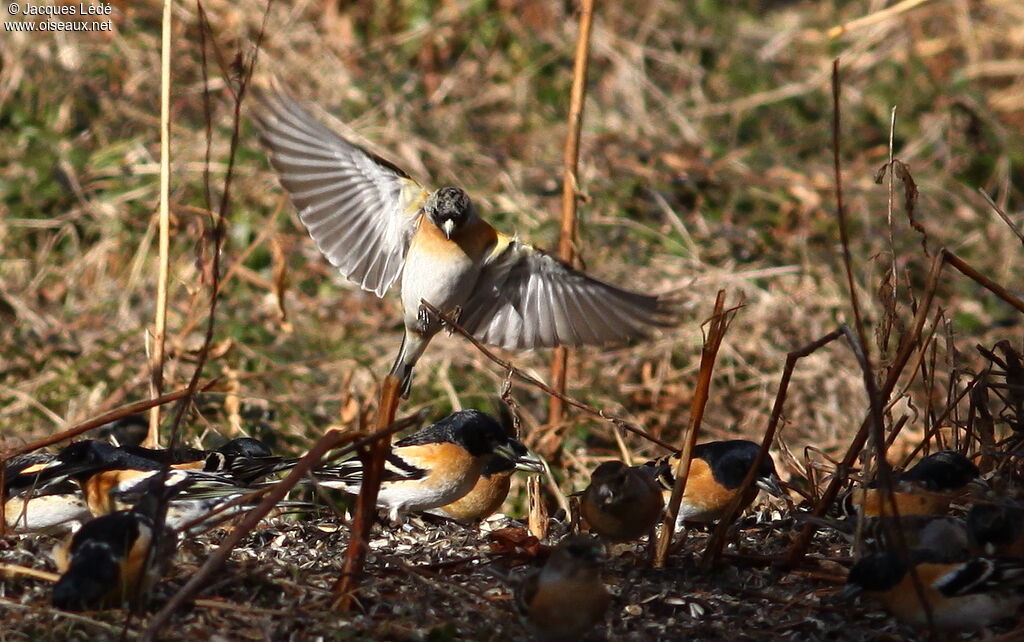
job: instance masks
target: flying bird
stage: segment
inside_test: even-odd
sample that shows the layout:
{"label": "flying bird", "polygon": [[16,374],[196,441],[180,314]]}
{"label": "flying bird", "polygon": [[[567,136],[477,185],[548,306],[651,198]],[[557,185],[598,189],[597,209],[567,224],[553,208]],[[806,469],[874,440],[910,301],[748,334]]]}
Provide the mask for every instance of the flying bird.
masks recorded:
{"label": "flying bird", "polygon": [[396,165],[360,147],[327,128],[289,95],[260,93],[257,122],[271,162],[314,242],[331,264],[357,285],[382,297],[399,278],[404,315],[404,337],[391,373],[401,381],[403,397],[409,394],[413,368],[442,323],[421,307],[421,300],[458,317],[458,323],[481,342],[507,349],[610,344],[647,336],[653,327],[674,325],[676,315],[672,302],[664,297],[634,292],[611,285],[573,268],[537,248],[494,230],[481,216],[466,191],[453,185],[430,191]]}

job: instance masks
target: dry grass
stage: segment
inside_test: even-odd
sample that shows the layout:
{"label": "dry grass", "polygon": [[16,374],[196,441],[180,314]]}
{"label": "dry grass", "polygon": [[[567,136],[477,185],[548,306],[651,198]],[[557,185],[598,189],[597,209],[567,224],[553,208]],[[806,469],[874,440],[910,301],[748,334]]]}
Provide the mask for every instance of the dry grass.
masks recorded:
{"label": "dry grass", "polygon": [[[673,442],[686,424],[699,359],[701,327],[719,289],[743,303],[719,354],[701,439],[762,435],[787,353],[852,320],[839,253],[831,174],[829,72],[836,55],[843,69],[843,166],[854,269],[875,362],[885,365],[914,312],[930,262],[897,197],[889,225],[888,187],[874,184],[875,171],[887,160],[891,109],[896,105],[895,152],[910,168],[921,194],[916,211],[932,252],[944,245],[999,283],[1013,288],[1023,277],[1020,242],[977,193],[985,190],[1015,221],[1023,205],[1024,9],[1016,0],[937,0],[830,41],[826,30],[882,7],[881,3],[604,3],[597,10],[580,160],[582,260],[595,274],[634,288],[681,293],[688,313],[685,324],[650,343],[617,350],[583,350],[570,368],[570,394],[632,420]],[[118,3],[114,34],[4,34],[0,47],[0,414],[3,445],[14,446],[148,394],[146,339],[155,301],[160,2]],[[482,3],[275,3],[270,9],[257,73],[272,74],[424,182],[465,186],[494,225],[548,248],[557,241],[562,142],[577,24],[566,6],[534,0]],[[219,392],[205,395],[184,427],[185,438],[201,442],[239,429],[276,440],[279,451],[302,452],[331,424],[352,422],[354,405],[371,406],[375,383],[389,366],[399,341],[398,301],[377,299],[334,276],[302,230],[245,121],[234,183],[215,340],[204,375],[222,378]],[[176,2],[172,96],[171,273],[165,390],[181,387],[191,376],[207,310],[208,256],[197,260],[197,247],[208,248],[209,213],[202,211],[206,139],[196,7]],[[975,283],[947,268],[936,294],[940,316],[922,366],[907,375],[887,422],[908,418],[898,452],[915,447],[936,421],[968,429],[967,400],[942,419],[943,411],[985,362],[974,347],[1008,339],[1020,347],[1022,316]],[[795,476],[808,445],[839,456],[868,409],[859,367],[847,347],[838,341],[799,363],[786,403],[779,440],[795,458],[772,452]],[[458,337],[438,337],[421,363],[409,411],[428,406],[437,417],[452,408],[487,405],[505,376]],[[619,453],[608,425],[570,411],[559,478],[565,491],[580,487],[595,459]],[[237,51],[249,55],[264,18],[263,2],[212,0],[203,4],[228,63]],[[211,185],[218,190],[227,162],[233,101],[212,61]],[[544,421],[547,397],[531,387],[513,391],[530,428]],[[548,353],[504,355],[526,370],[546,374]],[[634,457],[660,454],[654,446],[627,435]]]}

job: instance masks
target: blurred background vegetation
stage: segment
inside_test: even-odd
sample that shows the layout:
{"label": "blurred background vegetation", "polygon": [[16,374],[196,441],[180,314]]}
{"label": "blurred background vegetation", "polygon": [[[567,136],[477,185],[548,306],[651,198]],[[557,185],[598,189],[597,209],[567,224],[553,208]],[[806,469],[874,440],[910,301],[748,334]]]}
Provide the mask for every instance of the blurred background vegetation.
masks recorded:
{"label": "blurred background vegetation", "polygon": [[[995,281],[1016,289],[1022,278],[1021,243],[978,194],[982,189],[1019,223],[1024,183],[1024,5],[1017,0],[936,0],[830,39],[828,29],[885,8],[882,2],[676,2],[597,3],[580,159],[580,252],[587,268],[602,278],[643,291],[679,293],[685,303],[686,322],[649,343],[610,350],[580,349],[572,361],[569,393],[673,441],[685,425],[699,361],[702,325],[720,288],[740,309],[719,356],[702,438],[758,437],[764,429],[787,353],[852,319],[840,255],[832,173],[830,72],[834,57],[842,70],[842,165],[855,271],[875,363],[885,366],[920,297],[930,259],[903,211],[901,184],[890,215],[888,186],[873,179],[888,158],[891,112],[896,107],[893,153],[909,167],[921,195],[914,214],[926,233],[928,252],[946,245]],[[172,109],[172,268],[166,389],[181,387],[192,374],[207,309],[210,214],[204,210],[206,179],[218,198],[227,164],[234,105],[212,51],[249,58],[263,29],[256,76],[279,78],[291,91],[427,185],[460,184],[498,228],[550,249],[557,243],[562,151],[577,24],[575,5],[542,0],[336,1],[280,2],[209,0],[202,2],[213,31],[205,38],[212,118],[205,117],[203,56],[196,3],[175,3]],[[160,3],[116,1],[113,33],[2,33],[0,52],[0,444],[11,447],[148,395],[147,337],[155,301],[159,151]],[[278,450],[300,452],[329,425],[350,422],[369,404],[401,341],[399,303],[393,295],[382,301],[339,278],[315,250],[268,166],[245,107],[223,259],[222,296],[206,378],[222,378],[184,425],[186,440],[209,443],[240,430],[264,437],[276,433]],[[892,422],[906,415],[910,443],[937,419],[959,381],[984,365],[975,347],[1006,339],[1020,346],[1021,316],[975,283],[946,269],[937,292],[940,315],[927,357],[891,412]],[[847,346],[837,342],[800,362],[785,410],[778,460],[791,475],[808,445],[836,454],[862,420],[867,406],[861,374]],[[489,407],[505,375],[459,337],[438,337],[422,361],[407,412],[426,405],[436,418],[457,407]],[[618,454],[609,425],[573,411],[564,426],[564,488],[577,487],[595,458]],[[544,423],[547,398],[530,387],[513,391],[529,428]],[[548,352],[504,354],[520,367],[546,377]],[[662,453],[632,436],[626,442],[637,457]]]}

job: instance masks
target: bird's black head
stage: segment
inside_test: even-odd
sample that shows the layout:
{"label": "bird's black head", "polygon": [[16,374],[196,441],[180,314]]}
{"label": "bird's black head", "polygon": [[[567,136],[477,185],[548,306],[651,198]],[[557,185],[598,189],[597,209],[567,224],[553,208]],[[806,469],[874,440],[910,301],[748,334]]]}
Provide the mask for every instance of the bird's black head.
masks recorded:
{"label": "bird's black head", "polygon": [[519,443],[509,437],[499,422],[489,414],[473,409],[469,409],[455,412],[435,423],[395,443],[396,447],[448,442],[462,446],[471,454],[478,457],[493,453],[497,449],[512,448],[511,443]]}
{"label": "bird's black head", "polygon": [[[705,443],[695,446],[693,453],[695,457],[705,460],[710,468],[715,481],[731,490],[739,487],[758,454],[760,447],[757,443],[746,440],[726,440]],[[768,479],[776,474],[774,463],[770,456],[767,456],[762,463],[757,479]]]}
{"label": "bird's black head", "polygon": [[602,463],[592,472],[590,484],[599,502],[605,505],[614,503],[626,482],[629,469],[623,462],[614,460]]}
{"label": "bird's black head", "polygon": [[74,478],[80,478],[101,470],[122,469],[155,470],[162,468],[161,463],[135,455],[103,442],[91,440],[84,440],[73,443],[61,450],[56,457],[54,469]]}
{"label": "bird's black head", "polygon": [[[481,471],[481,477],[490,477],[494,475],[514,471],[516,468],[516,463],[502,456],[494,455],[485,462]],[[518,444],[520,442],[513,442]]]}
{"label": "bird's black head", "polygon": [[86,547],[75,555],[71,567],[54,586],[52,594],[52,604],[57,608],[70,611],[94,610],[103,606],[105,599],[119,584],[119,568],[108,547],[102,544],[97,544]]}
{"label": "bird's black head", "polygon": [[906,571],[906,567],[898,555],[892,552],[881,552],[867,555],[862,558],[850,569],[847,579],[847,585],[863,591],[873,592],[888,590],[897,585]]}
{"label": "bird's black head", "polygon": [[468,194],[460,188],[452,186],[448,186],[436,190],[428,199],[423,209],[431,222],[443,231],[448,238],[458,229],[470,220],[474,214],[474,209]]}
{"label": "bird's black head", "polygon": [[922,484],[927,490],[935,492],[943,492],[961,489],[980,475],[980,471],[968,458],[961,454],[950,450],[945,450],[933,454],[920,460],[916,465],[899,476],[899,481],[907,481]]}
{"label": "bird's black head", "polygon": [[272,451],[262,442],[256,439],[247,437],[233,439],[215,450],[229,458],[236,457],[269,457],[273,455]]}

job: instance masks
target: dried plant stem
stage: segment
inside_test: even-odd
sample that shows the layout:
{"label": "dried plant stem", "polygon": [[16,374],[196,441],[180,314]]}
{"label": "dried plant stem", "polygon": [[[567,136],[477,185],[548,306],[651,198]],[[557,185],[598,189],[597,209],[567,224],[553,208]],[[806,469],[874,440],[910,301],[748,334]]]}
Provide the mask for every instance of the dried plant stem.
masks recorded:
{"label": "dried plant stem", "polygon": [[[342,612],[350,611],[353,603],[354,594],[360,583],[368,549],[371,530],[377,510],[376,505],[386,456],[390,450],[389,440],[378,439],[371,443],[368,449],[359,453],[363,471],[362,481],[355,505],[349,540],[340,576],[333,589],[336,598],[335,608]],[[399,401],[399,379],[389,374],[383,381],[375,426],[379,434],[393,424]]]}
{"label": "dried plant stem", "polygon": [[535,475],[531,475],[527,480],[528,522],[528,528],[531,535],[542,541],[547,537],[548,531],[548,511],[541,492],[542,486],[542,482],[539,476]]}
{"label": "dried plant stem", "polygon": [[[909,331],[901,341],[899,349],[889,370],[886,380],[879,389],[878,396],[883,402],[889,398],[907,363],[916,350],[921,347],[920,341],[922,330],[929,313],[942,270],[943,262],[940,254],[935,256],[929,271],[923,295]],[[831,480],[811,514],[816,517],[821,517],[832,504],[846,476],[845,472],[851,467],[866,443],[871,419],[870,414],[863,422],[837,469],[837,473]],[[795,539],[787,555],[785,566],[791,569],[799,564],[817,528],[815,524],[808,522]]]}
{"label": "dried plant stem", "polygon": [[14,564],[0,563],[0,574],[6,577],[11,578],[19,575],[38,579],[49,582],[55,582],[60,578],[59,574]]}
{"label": "dried plant stem", "polygon": [[790,380],[798,360],[815,352],[844,334],[844,328],[838,328],[815,341],[797,350],[788,353],[783,372],[766,431],[756,458],[721,520],[716,527],[707,545],[701,563],[702,567],[709,568],[721,555],[729,528],[738,516],[743,499],[751,487],[772,444],[781,418]]}
{"label": "dried plant stem", "polygon": [[[577,219],[576,214],[579,192],[577,171],[578,167],[579,147],[585,99],[594,0],[582,0],[581,4],[579,32],[576,44],[567,131],[563,155],[563,178],[561,223],[558,250],[559,258],[572,265],[576,255]],[[569,350],[563,346],[557,346],[553,352],[551,368],[552,388],[565,395],[566,390]],[[564,406],[561,398],[554,396],[549,399],[548,425],[552,429],[562,421],[564,414]]]}
{"label": "dried plant stem", "polygon": [[986,276],[964,261],[953,252],[947,249],[943,248],[940,253],[944,261],[995,294],[1000,298],[1014,307],[1020,312],[1024,313],[1024,301],[1012,294],[1007,289]]}
{"label": "dried plant stem", "polygon": [[[163,391],[163,369],[165,357],[166,320],[167,312],[167,287],[169,268],[169,241],[170,125],[170,79],[172,0],[164,0],[163,6],[161,52],[161,104],[160,133],[161,142],[159,210],[157,300],[151,360],[151,396],[158,397]],[[160,406],[155,404],[150,410],[149,429],[143,445],[155,449],[159,444]]]}
{"label": "dried plant stem", "polygon": [[910,10],[928,1],[929,0],[903,0],[903,1],[891,6],[838,26],[833,27],[827,32],[829,38],[836,38],[850,31],[873,25]]}
{"label": "dried plant stem", "polygon": [[654,568],[664,568],[674,533],[675,523],[685,489],[693,451],[708,398],[714,366],[722,340],[735,313],[735,309],[726,311],[724,306],[725,292],[720,290],[717,295],[713,313],[701,356],[699,376],[691,405],[689,421],[683,435],[679,461],[675,471],[675,482],[670,500],[666,508],[665,515],[653,562]]}

